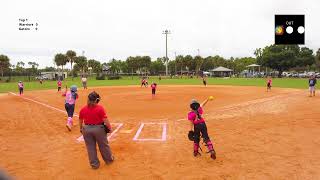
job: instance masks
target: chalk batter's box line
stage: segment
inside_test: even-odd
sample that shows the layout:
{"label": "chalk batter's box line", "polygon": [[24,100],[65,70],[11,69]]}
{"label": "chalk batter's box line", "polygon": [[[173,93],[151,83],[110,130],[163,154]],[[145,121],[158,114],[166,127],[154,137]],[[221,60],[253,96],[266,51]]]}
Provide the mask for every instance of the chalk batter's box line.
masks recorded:
{"label": "chalk batter's box line", "polygon": [[[22,97],[12,92],[8,92],[11,94],[22,98],[29,101],[39,104],[46,107],[57,111],[62,113],[67,114],[66,112],[60,109],[54,107],[47,104],[43,103],[40,102],[26,97]],[[117,128],[108,136],[108,140],[112,138],[117,131],[123,126],[123,123],[110,123],[113,124],[118,124]],[[79,139],[81,139],[81,135],[78,139],[77,137],[77,141]],[[74,116],[79,117],[79,116],[75,114]],[[82,138],[83,140],[83,137]]]}
{"label": "chalk batter's box line", "polygon": [[[148,123],[141,123],[141,124],[138,130],[133,139],[133,141],[166,141],[167,127],[167,123],[160,123],[154,122],[150,122]],[[145,124],[150,125],[148,124],[156,125],[154,124],[161,125],[162,125],[163,129],[162,133],[162,137],[160,139],[158,138],[139,138],[140,135]]]}
{"label": "chalk batter's box line", "polygon": [[[116,134],[123,125],[123,123],[110,123],[113,125],[117,125],[117,127],[113,132],[109,134],[107,138],[108,138],[108,141],[112,140],[111,139],[115,134],[115,132]],[[76,139],[79,143],[80,142],[84,141],[83,135],[82,135]]]}

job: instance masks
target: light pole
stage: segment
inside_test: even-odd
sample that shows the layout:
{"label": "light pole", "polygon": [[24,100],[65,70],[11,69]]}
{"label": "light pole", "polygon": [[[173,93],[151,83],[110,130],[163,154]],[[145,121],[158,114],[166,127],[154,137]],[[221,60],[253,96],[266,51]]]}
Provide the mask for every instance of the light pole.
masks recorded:
{"label": "light pole", "polygon": [[177,74],[177,70],[176,63],[177,63],[176,58],[176,51],[175,53],[175,76]]}
{"label": "light pole", "polygon": [[165,32],[164,30],[162,34],[165,34],[166,38],[166,62],[165,60],[166,64],[166,76],[168,76],[168,62],[167,49],[167,37],[169,33],[170,35],[170,31],[166,29]]}

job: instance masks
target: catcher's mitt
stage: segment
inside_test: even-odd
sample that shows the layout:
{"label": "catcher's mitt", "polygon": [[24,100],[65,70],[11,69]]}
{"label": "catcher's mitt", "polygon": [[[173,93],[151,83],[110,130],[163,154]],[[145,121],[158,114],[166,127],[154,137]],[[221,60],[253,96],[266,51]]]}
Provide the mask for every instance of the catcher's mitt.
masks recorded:
{"label": "catcher's mitt", "polygon": [[194,131],[192,131],[190,130],[188,134],[188,137],[190,141],[194,141]]}
{"label": "catcher's mitt", "polygon": [[104,129],[106,133],[110,133],[110,129],[104,124]]}

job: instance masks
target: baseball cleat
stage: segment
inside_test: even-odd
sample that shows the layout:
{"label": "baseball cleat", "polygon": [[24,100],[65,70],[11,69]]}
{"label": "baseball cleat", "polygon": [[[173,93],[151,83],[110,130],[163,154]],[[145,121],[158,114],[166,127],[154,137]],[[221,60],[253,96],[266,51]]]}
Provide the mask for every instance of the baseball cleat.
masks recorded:
{"label": "baseball cleat", "polygon": [[71,126],[72,125],[68,124],[66,126],[69,131],[71,131]]}
{"label": "baseball cleat", "polygon": [[198,156],[202,156],[201,155],[198,151],[194,151],[193,155],[194,153],[194,157]]}
{"label": "baseball cleat", "polygon": [[216,159],[216,152],[213,150],[212,149],[210,157],[214,160]]}

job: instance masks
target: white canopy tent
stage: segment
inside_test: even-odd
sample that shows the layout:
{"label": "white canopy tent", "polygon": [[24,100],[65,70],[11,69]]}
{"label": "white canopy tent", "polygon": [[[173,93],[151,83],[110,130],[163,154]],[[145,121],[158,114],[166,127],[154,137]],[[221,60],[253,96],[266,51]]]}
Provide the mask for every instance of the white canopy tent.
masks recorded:
{"label": "white canopy tent", "polygon": [[259,74],[260,72],[260,66],[262,65],[252,64],[245,67],[250,68],[252,68],[253,70],[253,74],[254,72],[254,68],[257,67],[259,67]]}
{"label": "white canopy tent", "polygon": [[212,75],[227,76],[225,75],[230,76],[233,71],[234,70],[232,70],[221,66],[214,69],[208,71],[211,72],[211,76]]}

